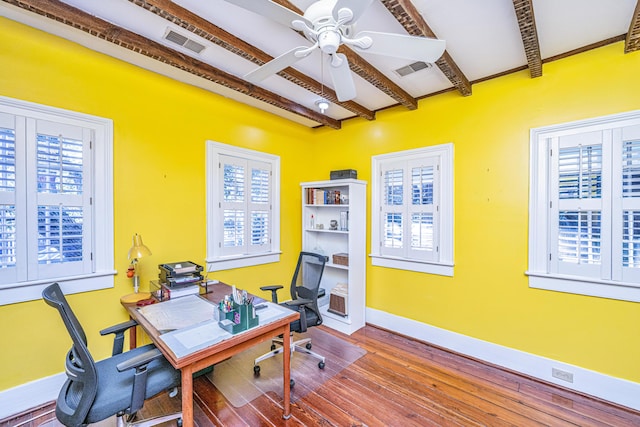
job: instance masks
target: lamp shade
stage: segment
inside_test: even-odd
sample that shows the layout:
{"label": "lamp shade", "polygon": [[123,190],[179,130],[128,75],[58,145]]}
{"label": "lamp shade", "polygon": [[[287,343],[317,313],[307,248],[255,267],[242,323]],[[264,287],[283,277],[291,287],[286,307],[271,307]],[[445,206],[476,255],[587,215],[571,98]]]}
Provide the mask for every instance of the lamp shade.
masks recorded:
{"label": "lamp shade", "polygon": [[133,237],[133,244],[128,253],[128,259],[138,259],[152,254],[149,248],[145,245],[143,243],[141,235],[136,233]]}

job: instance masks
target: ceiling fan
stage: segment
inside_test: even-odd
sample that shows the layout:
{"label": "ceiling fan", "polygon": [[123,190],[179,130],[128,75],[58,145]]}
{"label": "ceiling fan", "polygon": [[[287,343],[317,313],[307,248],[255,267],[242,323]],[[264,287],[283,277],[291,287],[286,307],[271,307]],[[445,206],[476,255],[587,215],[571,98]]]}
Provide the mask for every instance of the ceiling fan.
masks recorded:
{"label": "ceiling fan", "polygon": [[353,25],[374,0],[319,0],[310,5],[302,15],[269,0],[225,0],[231,3],[302,32],[313,45],[295,47],[245,75],[245,79],[256,84],[271,75],[277,73],[309,55],[317,48],[328,56],[329,70],[338,100],[344,102],[355,98],[356,94],[354,82],[346,56],[336,51],[342,43],[362,52],[430,63],[435,62],[445,51],[445,41],[436,39],[398,34],[369,31],[362,31],[354,35]]}

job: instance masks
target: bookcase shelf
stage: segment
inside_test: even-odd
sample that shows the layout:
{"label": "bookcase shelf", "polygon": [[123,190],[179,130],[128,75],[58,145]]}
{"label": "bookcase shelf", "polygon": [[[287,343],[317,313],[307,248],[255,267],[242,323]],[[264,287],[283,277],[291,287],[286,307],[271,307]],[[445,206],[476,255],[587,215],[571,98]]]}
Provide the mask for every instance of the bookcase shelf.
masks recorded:
{"label": "bookcase shelf", "polygon": [[[302,191],[302,250],[324,254],[329,260],[326,264],[321,286],[325,289],[326,295],[319,303],[324,325],[345,333],[350,334],[364,326],[365,322],[366,270],[366,181],[352,179],[342,179],[301,183]],[[346,292],[339,291],[341,284],[346,284]],[[331,229],[332,219],[337,225],[337,229]],[[338,255],[338,263],[334,263],[334,255]],[[342,263],[346,256],[348,265]]]}

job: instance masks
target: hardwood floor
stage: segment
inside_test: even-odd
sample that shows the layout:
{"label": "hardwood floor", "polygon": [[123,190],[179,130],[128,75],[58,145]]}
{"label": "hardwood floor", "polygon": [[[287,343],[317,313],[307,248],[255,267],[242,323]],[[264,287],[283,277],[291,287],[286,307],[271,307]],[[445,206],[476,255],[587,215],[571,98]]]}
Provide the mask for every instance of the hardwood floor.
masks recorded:
{"label": "hardwood floor", "polygon": [[[288,420],[282,420],[282,400],[274,393],[266,394],[239,408],[234,408],[205,376],[194,380],[195,422],[199,426],[424,426],[640,426],[640,412],[612,404],[529,378],[373,327],[368,326],[348,337],[323,327],[322,329],[365,349],[366,354],[292,405],[292,417]],[[31,427],[45,424],[49,427],[60,426],[53,419],[53,405],[8,420],[0,421],[0,425]],[[155,413],[179,409],[179,400],[162,395],[146,403],[144,411]]]}

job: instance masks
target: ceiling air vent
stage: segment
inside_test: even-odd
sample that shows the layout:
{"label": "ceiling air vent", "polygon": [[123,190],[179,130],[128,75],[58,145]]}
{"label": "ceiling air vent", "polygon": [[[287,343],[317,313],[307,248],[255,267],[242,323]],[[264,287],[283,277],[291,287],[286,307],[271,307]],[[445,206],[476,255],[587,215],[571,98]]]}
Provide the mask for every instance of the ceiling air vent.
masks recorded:
{"label": "ceiling air vent", "polygon": [[419,71],[423,69],[427,69],[432,67],[432,64],[423,62],[422,60],[417,62],[413,63],[395,70],[394,70],[399,76],[404,77],[415,72]]}
{"label": "ceiling air vent", "polygon": [[205,46],[168,28],[163,38],[165,39],[179,45],[184,47],[198,54],[205,49]]}

